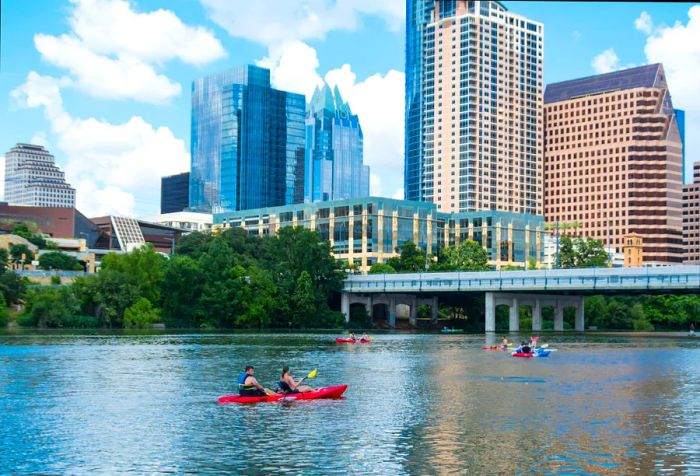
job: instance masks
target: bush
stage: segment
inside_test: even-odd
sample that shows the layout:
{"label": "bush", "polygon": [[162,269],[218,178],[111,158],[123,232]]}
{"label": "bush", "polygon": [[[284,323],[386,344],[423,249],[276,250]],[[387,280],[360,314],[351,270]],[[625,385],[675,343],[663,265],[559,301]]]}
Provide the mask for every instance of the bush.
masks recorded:
{"label": "bush", "polygon": [[22,319],[19,325],[36,325],[40,327],[59,328],[64,327],[65,321],[77,313],[79,307],[77,301],[70,288],[66,287],[54,288],[56,287],[40,287],[29,292],[26,306],[23,314],[31,319]]}
{"label": "bush", "polygon": [[59,275],[55,275],[51,276],[51,284],[54,285],[60,285],[61,283],[61,279]]}
{"label": "bush", "polygon": [[0,295],[0,327],[5,327],[8,323],[10,314],[8,309],[7,309],[5,300],[3,295],[1,293]]}
{"label": "bush", "polygon": [[396,273],[395,268],[389,264],[385,263],[376,263],[369,269],[369,274],[391,274]]}
{"label": "bush", "polygon": [[144,329],[151,328],[153,324],[160,322],[161,318],[159,310],[154,308],[153,307],[148,299],[141,297],[134,304],[126,309],[124,315],[124,327],[129,328]]}
{"label": "bush", "polygon": [[39,266],[43,269],[51,269],[75,271],[83,270],[83,265],[74,257],[58,251],[53,251],[47,253],[41,254],[39,258]]}
{"label": "bush", "polygon": [[371,328],[373,325],[371,317],[367,314],[366,309],[364,305],[354,305],[350,307],[350,313],[349,320],[346,324],[346,328],[353,329],[362,329]]}
{"label": "bush", "polygon": [[98,320],[93,316],[77,315],[76,315],[65,318],[63,321],[63,326],[61,327],[68,328],[80,329],[97,328],[98,326]]}

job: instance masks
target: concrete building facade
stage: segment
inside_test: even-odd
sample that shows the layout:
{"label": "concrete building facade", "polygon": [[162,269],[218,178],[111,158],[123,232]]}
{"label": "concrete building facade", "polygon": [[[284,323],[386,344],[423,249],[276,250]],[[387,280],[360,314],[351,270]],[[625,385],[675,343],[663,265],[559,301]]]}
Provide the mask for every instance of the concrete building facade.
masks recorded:
{"label": "concrete building facade", "polygon": [[274,234],[283,226],[303,226],[317,231],[322,239],[330,241],[334,256],[339,260],[357,264],[362,271],[367,271],[372,265],[397,255],[395,248],[410,240],[435,256],[440,248],[457,245],[462,241],[470,239],[481,243],[487,251],[490,264],[498,269],[505,266],[527,267],[531,258],[541,263],[544,240],[544,217],[494,211],[452,213],[439,212],[435,204],[376,197],[359,199],[334,201],[214,214],[214,229],[233,227],[242,227],[251,234],[261,237]]}
{"label": "concrete building facade", "polygon": [[75,190],[66,182],[64,173],[54,162],[54,156],[43,146],[19,143],[5,154],[5,201],[14,205],[22,205],[42,207],[75,207]]}
{"label": "concrete building facade", "polygon": [[622,251],[625,235],[636,233],[642,236],[645,264],[670,264],[683,262],[681,190],[682,165],[682,140],[662,65],[654,64],[636,68],[548,85],[545,94],[545,218],[549,223],[577,221],[580,225],[575,231],[563,232],[598,238],[618,252]]}
{"label": "concrete building facade", "polygon": [[700,263],[700,162],[695,162],[693,170],[694,183],[684,185],[683,190],[683,202],[682,206],[683,214],[683,240],[685,251],[685,264],[696,264]]}
{"label": "concrete building facade", "polygon": [[543,210],[542,145],[543,123],[542,105],[544,25],[508,11],[499,1],[431,0],[408,0],[406,24],[405,159],[405,199],[435,203],[444,212],[495,210],[541,215]]}

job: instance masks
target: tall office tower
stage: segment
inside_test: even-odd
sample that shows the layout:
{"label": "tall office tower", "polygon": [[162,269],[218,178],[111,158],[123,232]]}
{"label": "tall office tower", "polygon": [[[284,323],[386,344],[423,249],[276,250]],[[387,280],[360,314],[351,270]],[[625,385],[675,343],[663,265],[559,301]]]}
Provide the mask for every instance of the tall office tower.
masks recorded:
{"label": "tall office tower", "polygon": [[542,150],[543,32],[543,25],[508,11],[499,1],[429,0],[407,0],[405,147],[405,199],[433,202],[443,211],[499,210],[533,214],[543,214]]}
{"label": "tall office tower", "polygon": [[161,180],[161,214],[177,212],[182,211],[189,206],[189,190],[190,172],[180,174],[162,177]]}
{"label": "tall office tower", "polygon": [[190,208],[197,211],[240,210],[297,203],[303,202],[305,138],[304,132],[305,110],[305,96],[271,88],[269,70],[245,64],[231,70],[194,80],[192,88]]}
{"label": "tall office tower", "polygon": [[349,105],[344,102],[337,87],[332,91],[325,83],[322,89],[316,88],[307,111],[306,125],[305,202],[312,202],[365,197],[369,196],[369,167],[363,164],[363,136],[357,115],[352,114]]}
{"label": "tall office tower", "polygon": [[694,179],[693,183],[684,185],[683,190],[683,202],[682,206],[683,218],[683,238],[685,250],[685,264],[700,264],[700,162],[695,162],[694,167]]}
{"label": "tall office tower", "polygon": [[545,219],[549,222],[578,222],[580,226],[575,233],[596,238],[621,252],[624,235],[635,233],[643,236],[644,263],[680,263],[683,259],[681,208],[682,144],[677,120],[662,65],[655,64],[547,85],[545,93]]}
{"label": "tall office tower", "polygon": [[44,207],[75,207],[75,190],[66,182],[64,173],[54,162],[54,156],[47,151],[43,146],[19,143],[6,154],[5,175],[5,201],[11,204],[17,204]]}

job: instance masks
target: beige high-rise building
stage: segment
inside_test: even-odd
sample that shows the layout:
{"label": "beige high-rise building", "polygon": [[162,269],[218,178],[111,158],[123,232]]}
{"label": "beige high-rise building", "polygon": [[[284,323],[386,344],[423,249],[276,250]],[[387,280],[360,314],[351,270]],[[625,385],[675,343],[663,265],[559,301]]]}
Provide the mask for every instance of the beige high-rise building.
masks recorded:
{"label": "beige high-rise building", "polygon": [[405,193],[407,199],[433,202],[444,212],[498,210],[542,215],[543,211],[542,145],[543,123],[542,103],[543,83],[543,25],[511,12],[499,1],[431,0],[407,0]]}
{"label": "beige high-rise building", "polygon": [[670,264],[683,262],[682,219],[682,143],[677,120],[662,64],[654,64],[620,71],[548,85],[545,92],[545,218],[547,222],[579,222],[580,226],[570,233],[597,238],[621,253],[625,235],[636,233],[642,236],[644,263]]}
{"label": "beige high-rise building", "polygon": [[685,263],[690,264],[700,264],[700,162],[695,162],[693,175],[694,179],[693,184],[688,184],[683,187],[683,238],[685,250]]}

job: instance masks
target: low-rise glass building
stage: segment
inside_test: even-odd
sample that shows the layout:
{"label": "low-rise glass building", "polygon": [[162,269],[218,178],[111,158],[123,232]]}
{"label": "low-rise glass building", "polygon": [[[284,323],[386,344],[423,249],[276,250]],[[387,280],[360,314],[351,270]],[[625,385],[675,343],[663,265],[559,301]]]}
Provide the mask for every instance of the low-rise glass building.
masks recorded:
{"label": "low-rise glass building", "polygon": [[412,241],[424,250],[428,247],[432,254],[436,254],[439,248],[455,246],[464,240],[471,239],[481,243],[487,249],[490,264],[498,269],[507,266],[525,267],[533,257],[539,265],[542,259],[544,246],[544,218],[540,216],[488,210],[471,212],[451,213],[438,212],[436,204],[376,197],[302,204],[214,214],[214,231],[231,227],[242,227],[250,233],[261,237],[275,233],[284,226],[303,226],[318,232],[321,238],[330,241],[335,257],[339,260],[355,263],[365,272],[374,264],[380,263],[397,254],[395,250],[404,242]]}

